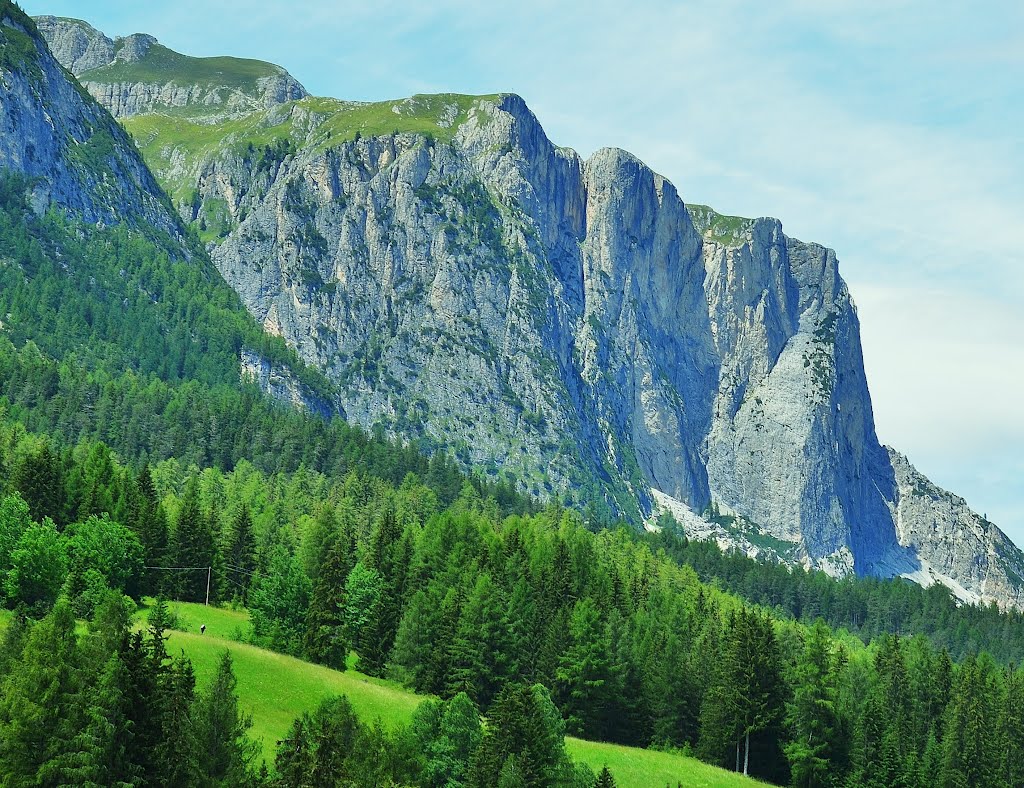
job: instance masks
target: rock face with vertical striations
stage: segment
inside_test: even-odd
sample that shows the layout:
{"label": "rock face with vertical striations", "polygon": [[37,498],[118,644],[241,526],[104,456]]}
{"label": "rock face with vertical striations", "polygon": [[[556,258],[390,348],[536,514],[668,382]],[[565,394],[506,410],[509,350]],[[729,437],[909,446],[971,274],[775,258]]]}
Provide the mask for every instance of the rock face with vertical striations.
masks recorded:
{"label": "rock face with vertical striations", "polygon": [[[224,124],[211,119],[205,98],[184,98],[184,111],[124,110],[124,87],[107,96],[85,71],[90,90],[121,116],[180,213],[202,235],[218,268],[266,330],[280,336],[339,386],[339,406],[354,423],[451,451],[466,464],[513,478],[529,493],[602,503],[609,510],[651,524],[660,511],[672,512],[688,532],[759,554],[840,574],[903,575],[924,583],[943,582],[962,598],[1020,606],[1024,557],[999,530],[916,473],[903,458],[879,445],[864,371],[857,314],[832,250],[786,236],[778,220],[730,218],[681,199],[674,186],[625,151],[603,148],[587,159],[552,144],[519,96],[427,96],[370,104],[276,93]],[[164,83],[191,90],[168,57]],[[90,49],[60,43],[72,65]]]}
{"label": "rock face with vertical striations", "polygon": [[[174,234],[183,232],[180,221],[125,132],[98,103],[91,99],[50,54],[30,19],[12,11],[2,16],[3,58],[0,74],[0,168],[19,173],[27,179],[32,191],[32,205],[40,213],[52,203],[71,210],[90,221],[112,223],[128,216]],[[72,47],[69,52],[86,52],[79,47]]]}

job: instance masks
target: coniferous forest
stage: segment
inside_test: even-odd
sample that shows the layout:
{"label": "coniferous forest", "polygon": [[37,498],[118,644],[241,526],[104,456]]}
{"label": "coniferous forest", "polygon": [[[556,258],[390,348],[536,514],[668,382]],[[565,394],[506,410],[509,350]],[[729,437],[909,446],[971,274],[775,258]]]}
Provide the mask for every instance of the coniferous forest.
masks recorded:
{"label": "coniferous forest", "polygon": [[[758,565],[721,570],[734,559],[669,534],[641,537],[628,527],[588,529],[574,510],[515,499],[504,505],[453,470],[407,474],[397,483],[357,464],[342,476],[308,470],[263,472],[244,459],[228,470],[184,465],[174,457],[151,464],[124,463],[101,442],[59,445],[8,419],[0,436],[5,496],[0,501],[0,547],[3,600],[15,613],[3,640],[0,767],[13,784],[214,784],[499,785],[511,774],[527,785],[591,785],[598,777],[570,763],[560,742],[564,734],[646,747],[679,748],[712,763],[783,785],[1018,785],[1024,776],[1024,673],[999,655],[1012,650],[1018,615],[955,605],[911,584],[790,575],[794,597],[806,583],[835,585],[833,597],[822,596],[809,623],[784,606],[755,605],[726,589],[758,576]],[[234,698],[230,657],[225,657],[213,685],[198,690],[187,660],[171,658],[162,642],[166,615],[159,604],[146,629],[132,627],[133,603],[145,595],[203,602],[210,568],[212,602],[247,606],[255,644],[344,671],[352,652],[360,672],[394,679],[440,700],[423,705],[411,729],[394,732],[357,718],[342,697],[296,720],[274,763],[261,766]],[[911,622],[920,610],[940,611],[932,631],[911,637],[885,632],[884,622]],[[872,614],[853,627],[850,600],[868,599]],[[145,567],[198,567],[172,572]]]}

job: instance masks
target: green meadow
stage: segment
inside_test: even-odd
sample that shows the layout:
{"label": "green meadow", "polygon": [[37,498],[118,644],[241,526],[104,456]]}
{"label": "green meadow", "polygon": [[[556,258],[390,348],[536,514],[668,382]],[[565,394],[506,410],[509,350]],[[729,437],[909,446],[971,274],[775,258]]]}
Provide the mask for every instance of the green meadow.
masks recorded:
{"label": "green meadow", "polygon": [[[172,603],[169,608],[177,616],[179,629],[169,632],[168,651],[173,655],[184,654],[192,661],[200,688],[210,679],[224,650],[231,650],[240,704],[254,719],[250,735],[261,743],[265,758],[272,763],[276,742],[285,735],[294,718],[316,706],[326,696],[345,693],[359,716],[367,722],[379,719],[388,727],[406,724],[423,698],[394,683],[373,678],[350,669],[342,673],[237,641],[250,631],[247,612],[196,604]],[[678,754],[569,738],[565,741],[570,755],[598,772],[606,764],[612,771],[619,788],[652,788],[686,786],[725,788],[760,785],[758,782]],[[206,634],[199,634],[200,625],[206,624]]]}

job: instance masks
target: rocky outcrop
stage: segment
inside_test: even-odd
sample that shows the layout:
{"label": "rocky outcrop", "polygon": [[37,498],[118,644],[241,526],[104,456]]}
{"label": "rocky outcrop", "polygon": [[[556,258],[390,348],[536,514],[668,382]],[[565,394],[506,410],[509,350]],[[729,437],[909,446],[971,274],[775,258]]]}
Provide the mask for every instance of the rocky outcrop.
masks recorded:
{"label": "rocky outcrop", "polygon": [[240,355],[241,373],[242,380],[255,385],[266,394],[297,409],[312,413],[326,419],[339,414],[335,403],[325,401],[308,390],[287,366],[272,363],[258,353],[249,349],[243,348]]}
{"label": "rocky outcrop", "polygon": [[994,601],[1024,609],[1024,555],[997,526],[970,509],[964,499],[938,487],[917,471],[903,455],[886,446],[894,473],[898,494],[890,504],[899,543],[913,549],[920,561],[920,574],[912,578],[925,585],[939,582],[951,587],[960,598],[973,602]]}
{"label": "rocky outcrop", "polygon": [[[186,261],[200,269],[199,276],[216,278],[216,272],[205,255],[189,240],[184,225],[122,127],[57,63],[32,21],[8,4],[0,17],[0,149],[0,175],[16,174],[22,179],[34,210],[40,213],[52,208],[65,212],[72,222],[87,222],[73,226],[78,234],[91,231],[87,225],[127,224],[131,230],[155,240],[170,257]],[[274,395],[324,415],[337,410],[306,391],[286,366],[272,366],[243,348],[242,374]],[[67,56],[86,60],[98,45],[72,37],[60,45]]]}
{"label": "rocky outcrop", "polygon": [[465,463],[514,479],[532,494],[603,501],[608,509],[652,524],[667,510],[691,533],[761,555],[843,574],[904,575],[924,583],[943,582],[962,598],[1021,605],[1023,555],[993,526],[969,511],[961,501],[928,484],[877,440],[862,359],[857,313],[832,250],[788,237],[773,219],[741,220],[683,202],[673,185],[625,151],[604,148],[585,161],[571,150],[555,147],[519,96],[421,97],[373,106],[323,100],[290,102],[246,116],[252,135],[238,134],[198,151],[157,130],[145,148],[163,183],[174,187],[181,213],[209,238],[212,259],[255,317],[338,384],[340,406],[352,422],[448,449]]}
{"label": "rocky outcrop", "polygon": [[[35,20],[57,58],[113,116],[121,118],[152,112],[186,108],[201,109],[209,122],[298,99],[308,95],[302,85],[283,69],[273,64],[229,58],[192,58],[167,50],[152,36],[140,33],[112,40],[81,20],[44,16]],[[144,64],[144,69],[123,68],[134,64]]]}
{"label": "rocky outcrop", "polygon": [[0,168],[24,175],[32,190],[32,204],[41,212],[54,203],[92,222],[114,223],[127,220],[146,224],[183,237],[182,224],[125,132],[98,103],[91,99],[54,59],[30,19],[12,11],[2,19],[3,46],[10,52],[19,52],[21,58],[0,73]]}
{"label": "rocky outcrop", "polygon": [[86,71],[107,65],[114,61],[115,49],[114,42],[109,38],[85,22],[50,16],[41,16],[34,19],[39,31],[45,37],[50,49],[59,62],[77,77]]}

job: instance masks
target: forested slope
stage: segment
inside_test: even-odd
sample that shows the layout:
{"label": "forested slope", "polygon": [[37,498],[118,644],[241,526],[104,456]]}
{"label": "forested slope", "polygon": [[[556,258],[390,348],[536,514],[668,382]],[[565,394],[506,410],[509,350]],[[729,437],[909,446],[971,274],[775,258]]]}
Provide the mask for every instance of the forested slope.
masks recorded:
{"label": "forested slope", "polygon": [[[362,470],[332,477],[305,469],[266,474],[244,461],[229,472],[185,467],[174,458],[137,471],[121,465],[101,444],[86,444],[69,451],[10,426],[1,435],[7,496],[0,501],[0,548],[6,603],[40,615],[65,592],[79,615],[90,615],[109,586],[136,595],[162,591],[177,598],[203,600],[210,566],[213,600],[236,600],[252,612],[251,642],[343,670],[353,650],[360,671],[400,681],[418,692],[452,698],[460,693],[486,714],[516,687],[544,686],[571,735],[638,746],[681,747],[725,768],[739,768],[779,784],[835,774],[855,784],[933,785],[933,775],[980,775],[980,785],[1014,785],[1022,759],[1024,672],[1000,666],[989,654],[969,655],[958,663],[926,638],[877,637],[867,645],[820,622],[807,626],[780,618],[700,581],[695,571],[645,544],[630,529],[589,532],[577,513],[554,506],[531,515],[527,506],[504,507],[467,484],[446,504],[443,490],[412,474],[396,484]],[[17,724],[17,708],[0,712],[0,724]],[[198,569],[147,572],[144,565]]]}

